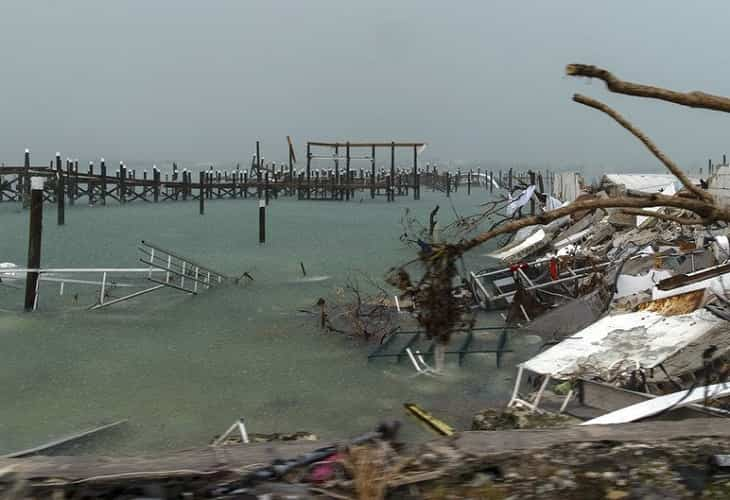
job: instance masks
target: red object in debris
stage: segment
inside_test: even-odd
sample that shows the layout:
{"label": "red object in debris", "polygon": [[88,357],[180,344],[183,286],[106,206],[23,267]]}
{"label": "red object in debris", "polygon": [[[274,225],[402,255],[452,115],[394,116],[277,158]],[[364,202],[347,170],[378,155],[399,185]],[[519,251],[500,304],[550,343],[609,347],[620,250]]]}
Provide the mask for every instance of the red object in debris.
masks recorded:
{"label": "red object in debris", "polygon": [[553,280],[557,280],[559,277],[558,267],[558,263],[556,259],[551,259],[549,263],[549,271],[551,276]]}
{"label": "red object in debris", "polygon": [[309,480],[312,482],[324,482],[332,479],[335,474],[335,467],[337,463],[344,459],[344,455],[340,453],[335,453],[314,465],[310,473]]}
{"label": "red object in debris", "polygon": [[520,263],[514,264],[509,267],[510,272],[514,272],[520,269],[526,269],[529,267],[528,263],[522,262]]}

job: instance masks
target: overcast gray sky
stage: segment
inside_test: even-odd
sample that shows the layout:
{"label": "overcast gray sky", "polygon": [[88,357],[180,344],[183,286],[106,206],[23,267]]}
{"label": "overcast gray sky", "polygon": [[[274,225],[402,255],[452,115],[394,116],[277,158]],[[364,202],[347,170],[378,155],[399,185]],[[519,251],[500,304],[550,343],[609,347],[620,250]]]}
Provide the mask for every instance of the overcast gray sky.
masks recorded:
{"label": "overcast gray sky", "polygon": [[602,84],[563,77],[565,64],[579,61],[603,66],[623,78],[685,90],[697,89],[730,96],[730,5],[725,1],[445,1],[242,0],[232,1],[152,0],[103,1],[93,0],[1,0],[0,15],[0,161],[21,161],[23,148],[30,147],[35,159],[46,161],[57,151],[87,161],[104,155],[109,160],[234,160],[248,158],[256,139],[262,140],[267,158],[285,158],[285,135],[292,135],[299,149],[307,139],[416,139],[430,142],[424,157],[458,160],[486,160],[560,166],[585,164],[608,170],[656,167],[656,163],[640,145],[607,117],[570,101],[575,91],[605,100],[650,135],[666,152],[684,165],[696,167],[730,148],[730,116],[609,94]]}

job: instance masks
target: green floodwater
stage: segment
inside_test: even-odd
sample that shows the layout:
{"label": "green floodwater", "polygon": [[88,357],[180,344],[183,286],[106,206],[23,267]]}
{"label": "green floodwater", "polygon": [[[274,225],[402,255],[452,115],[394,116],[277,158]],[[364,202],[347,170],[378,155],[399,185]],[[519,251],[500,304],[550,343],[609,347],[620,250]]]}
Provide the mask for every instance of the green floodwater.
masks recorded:
{"label": "green floodwater", "polygon": [[[425,223],[431,208],[439,203],[441,225],[454,217],[446,195],[425,191],[421,202],[402,197],[390,205],[383,199],[346,202],[307,202],[284,198],[273,200],[268,210],[267,244],[259,246],[256,200],[224,200],[208,202],[205,216],[199,216],[197,202],[111,204],[107,207],[79,205],[67,208],[65,227],[57,227],[54,207],[44,206],[43,267],[139,267],[136,243],[144,238],[231,275],[249,271],[256,281],[245,286],[223,286],[192,297],[168,289],[98,311],[88,312],[96,287],[66,284],[64,296],[59,296],[58,284],[43,283],[38,313],[22,313],[22,282],[0,284],[0,455],[121,418],[129,418],[129,424],[70,451],[74,453],[135,453],[203,446],[242,415],[250,432],[312,431],[327,440],[370,431],[380,419],[391,417],[405,421],[404,434],[418,440],[429,434],[404,414],[403,402],[416,402],[458,428],[468,427],[473,410],[505,401],[512,384],[515,362],[535,353],[536,347],[513,337],[502,368],[497,370],[494,354],[469,355],[463,368],[448,358],[448,375],[439,378],[415,377],[412,365],[387,361],[367,362],[368,345],[317,329],[317,318],[297,311],[312,308],[319,296],[334,300],[347,277],[363,272],[381,281],[387,269],[416,255],[397,238],[402,232],[400,221],[406,206]],[[0,203],[0,262],[26,264],[28,215],[15,203]],[[467,196],[464,188],[450,198],[461,215],[475,212],[488,195],[482,188]],[[323,282],[302,282],[299,261],[304,262],[309,276],[330,276]],[[471,256],[476,266],[487,259]],[[487,316],[481,323],[499,322]]]}

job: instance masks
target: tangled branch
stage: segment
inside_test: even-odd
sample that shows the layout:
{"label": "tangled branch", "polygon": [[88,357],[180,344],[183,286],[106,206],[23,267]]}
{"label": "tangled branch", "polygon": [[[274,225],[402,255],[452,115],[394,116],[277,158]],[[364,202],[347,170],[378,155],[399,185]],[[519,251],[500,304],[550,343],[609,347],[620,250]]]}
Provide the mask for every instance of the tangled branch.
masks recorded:
{"label": "tangled branch", "polygon": [[[423,265],[423,277],[415,286],[405,269],[411,262],[402,266],[391,275],[389,282],[414,298],[419,305],[419,322],[426,330],[429,336],[447,342],[450,334],[465,317],[465,312],[454,298],[454,280],[456,276],[456,262],[466,252],[500,235],[512,233],[529,226],[546,225],[560,218],[578,213],[610,208],[621,209],[625,213],[657,218],[685,225],[708,225],[719,221],[730,222],[730,209],[719,205],[710,193],[693,184],[681,168],[657,147],[645,134],[612,108],[598,100],[575,93],[573,100],[578,103],[605,113],[640,141],[682,184],[686,191],[672,196],[661,194],[637,193],[629,192],[625,195],[605,198],[579,199],[566,206],[540,214],[516,219],[500,219],[489,229],[469,238],[465,237],[456,243],[433,244],[420,250],[417,261]],[[604,69],[589,65],[571,64],[565,69],[568,75],[602,79],[611,91],[636,96],[660,99],[688,106],[730,112],[730,99],[698,92],[684,93],[622,81]],[[679,209],[694,215],[687,217],[654,212],[645,209],[667,207]],[[457,223],[472,229],[484,219],[474,216],[468,220],[461,220]]]}

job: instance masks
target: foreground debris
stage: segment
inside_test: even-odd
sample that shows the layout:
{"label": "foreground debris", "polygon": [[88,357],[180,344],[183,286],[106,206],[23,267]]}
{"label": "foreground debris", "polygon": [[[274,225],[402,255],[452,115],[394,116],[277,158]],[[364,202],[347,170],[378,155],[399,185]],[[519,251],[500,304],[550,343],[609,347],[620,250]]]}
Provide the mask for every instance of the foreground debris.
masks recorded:
{"label": "foreground debris", "polygon": [[[10,497],[40,498],[91,497],[120,498],[177,498],[206,497],[229,498],[444,498],[692,498],[701,493],[705,498],[726,498],[730,491],[730,478],[724,456],[730,448],[730,425],[718,419],[699,419],[682,422],[658,422],[612,426],[461,433],[405,450],[391,439],[378,438],[332,447],[328,455],[314,462],[305,460],[326,449],[310,443],[236,445],[225,448],[225,453],[211,449],[186,451],[158,458],[41,457],[0,461],[0,494]],[[251,476],[265,470],[286,472],[251,481]]]}

